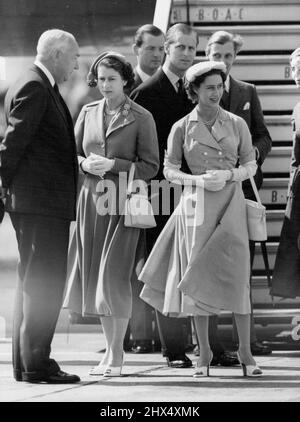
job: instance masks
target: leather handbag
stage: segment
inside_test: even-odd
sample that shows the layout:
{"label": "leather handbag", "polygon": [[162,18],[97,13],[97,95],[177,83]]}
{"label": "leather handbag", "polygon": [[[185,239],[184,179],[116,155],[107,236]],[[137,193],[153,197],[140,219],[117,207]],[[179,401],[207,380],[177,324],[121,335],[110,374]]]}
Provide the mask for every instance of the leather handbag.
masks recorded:
{"label": "leather handbag", "polygon": [[[135,165],[136,164],[132,163],[129,174],[126,196],[125,205],[124,216],[124,225],[127,227],[141,228],[142,229],[151,228],[156,226],[156,223],[152,207],[148,199],[147,189],[140,189],[139,192],[133,192],[132,188],[135,169]],[[145,182],[141,181],[141,186],[143,186]]]}
{"label": "leather handbag", "polygon": [[266,241],[267,239],[266,209],[266,208],[261,202],[258,192],[257,188],[254,181],[253,176],[249,174],[250,181],[257,201],[258,202],[247,199],[245,199],[246,205],[247,221],[249,240],[256,241]]}

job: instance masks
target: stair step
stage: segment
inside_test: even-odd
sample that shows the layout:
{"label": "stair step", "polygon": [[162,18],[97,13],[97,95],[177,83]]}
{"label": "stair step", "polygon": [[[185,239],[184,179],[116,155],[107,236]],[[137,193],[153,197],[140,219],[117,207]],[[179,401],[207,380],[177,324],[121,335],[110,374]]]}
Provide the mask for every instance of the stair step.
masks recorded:
{"label": "stair step", "polygon": [[292,152],[292,147],[273,147],[271,151],[266,158],[263,164],[262,169],[264,173],[289,173],[290,169],[291,158]]}
{"label": "stair step", "polygon": [[[289,55],[261,55],[263,56],[251,55],[248,56],[238,55],[234,64],[231,70],[231,74],[235,79],[245,80],[245,75],[253,81],[253,83],[261,81],[277,81],[275,82],[281,81],[293,85],[293,82],[291,78],[291,69],[289,63]],[[198,56],[197,60],[201,62],[207,60],[204,54],[202,57]]]}
{"label": "stair step", "polygon": [[262,186],[259,192],[260,198],[263,204],[267,205],[268,204],[286,204],[287,200],[287,191],[289,180],[288,178],[275,178],[267,179],[265,178]]}
{"label": "stair step", "polygon": [[[299,45],[300,33],[300,25],[232,25],[225,28],[227,31],[240,34],[243,38],[244,42],[242,51],[245,55],[246,52],[269,52],[269,54],[275,54],[275,52],[285,52],[288,54]],[[199,39],[198,50],[201,54],[205,49],[207,41],[211,34],[215,32],[215,31],[224,30],[224,25],[216,26],[204,26],[203,23],[195,27],[195,28],[199,34]]]}

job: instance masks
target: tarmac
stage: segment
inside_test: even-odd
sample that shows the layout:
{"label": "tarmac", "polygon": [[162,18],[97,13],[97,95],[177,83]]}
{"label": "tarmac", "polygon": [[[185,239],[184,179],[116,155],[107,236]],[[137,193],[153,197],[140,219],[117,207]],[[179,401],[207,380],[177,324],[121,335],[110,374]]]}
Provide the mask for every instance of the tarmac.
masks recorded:
{"label": "tarmac", "polygon": [[[126,414],[125,409],[133,408],[142,416],[176,416],[184,416],[180,412],[186,411],[185,415],[194,416],[205,415],[216,414],[218,404],[251,403],[250,413],[255,415],[252,403],[271,403],[274,411],[274,403],[300,403],[300,347],[288,350],[275,350],[270,356],[256,357],[257,362],[263,371],[263,376],[259,379],[243,377],[241,367],[211,367],[209,378],[193,379],[193,368],[181,369],[169,368],[160,353],[142,354],[126,353],[121,377],[104,379],[100,376],[92,376],[88,374],[90,368],[98,364],[106,344],[99,325],[70,325],[67,310],[61,312],[52,344],[52,357],[58,361],[63,371],[80,375],[81,383],[60,385],[40,384],[33,384],[15,381],[12,375],[11,348],[12,317],[16,276],[15,272],[17,251],[15,240],[7,218],[1,227],[0,258],[0,411],[9,406],[10,415],[21,407],[24,415],[24,406],[34,408],[36,414],[41,415],[35,410],[42,406],[59,406],[72,405],[71,413],[77,412],[77,405],[85,407],[85,416],[92,407],[95,416],[120,416],[113,412],[123,408],[123,416],[128,419],[135,419],[131,414]],[[191,353],[187,355],[196,363],[197,357]],[[257,332],[264,329],[262,338],[266,338],[266,330],[259,326]],[[220,408],[220,415],[223,421],[226,414]],[[31,421],[34,415],[30,409],[29,415]],[[228,413],[233,421],[233,413]],[[170,410],[172,414],[164,414]]]}
{"label": "tarmac", "polygon": [[[76,374],[81,377],[81,382],[77,384],[54,385],[46,384],[34,384],[15,381],[12,376],[11,351],[11,339],[0,339],[0,366],[1,370],[0,385],[0,402],[20,403],[59,402],[98,403],[100,410],[110,403],[126,404],[148,402],[156,405],[160,403],[179,403],[185,406],[189,403],[198,404],[222,402],[279,402],[283,403],[292,402],[300,402],[300,351],[274,351],[270,356],[256,357],[257,362],[263,371],[263,376],[259,379],[243,377],[241,367],[211,367],[209,377],[198,379],[193,378],[193,368],[181,369],[174,369],[167,366],[165,360],[160,353],[141,354],[125,353],[125,362],[121,377],[104,379],[100,376],[92,376],[88,374],[90,368],[98,363],[101,357],[101,351],[105,348],[104,335],[94,327],[92,332],[73,332],[72,326],[68,333],[56,333],[52,345],[52,357],[58,361],[62,369],[67,372]],[[197,357],[191,352],[189,356],[195,364]]]}

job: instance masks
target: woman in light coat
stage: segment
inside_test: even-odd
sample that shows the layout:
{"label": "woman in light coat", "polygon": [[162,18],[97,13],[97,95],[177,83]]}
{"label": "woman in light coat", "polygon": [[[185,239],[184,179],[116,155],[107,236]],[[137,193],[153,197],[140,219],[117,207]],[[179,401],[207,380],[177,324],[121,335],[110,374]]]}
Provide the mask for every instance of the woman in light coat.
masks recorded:
{"label": "woman in light coat", "polygon": [[133,72],[131,66],[124,56],[113,52],[107,52],[100,55],[92,65],[88,78],[90,86],[98,86],[103,99],[84,106],[78,118],[75,128],[79,165],[85,175],[78,202],[76,227],[70,244],[68,280],[64,306],[85,316],[99,316],[106,340],[106,352],[98,365],[89,372],[93,375],[120,376],[123,362],[123,341],[130,316],[132,303],[131,286],[131,277],[137,277],[144,261],[143,234],[140,229],[124,226],[124,205],[126,196],[127,176],[132,163],[135,162],[135,178],[148,181],[157,174],[159,162],[156,128],[152,115],[146,110],[129,99],[124,92],[124,88],[129,89],[134,80]]}
{"label": "woman in light coat", "polygon": [[[178,206],[175,210],[157,241],[139,277],[145,284],[140,297],[164,314],[172,316],[194,316],[196,329],[200,345],[200,356],[196,366],[195,377],[209,376],[209,366],[212,356],[208,336],[208,316],[226,310],[233,312],[237,324],[239,339],[239,348],[238,355],[245,376],[259,376],[263,373],[256,365],[250,350],[250,301],[249,288],[250,264],[245,202],[241,182],[255,173],[257,167],[250,134],[247,125],[243,119],[218,107],[223,93],[225,77],[225,65],[221,62],[202,62],[191,67],[186,74],[189,96],[198,103],[192,112],[174,124],[168,139],[168,147],[164,169],[166,179],[185,187]],[[180,169],[184,157],[191,174],[184,173]],[[237,159],[240,163],[240,167],[236,168]]]}

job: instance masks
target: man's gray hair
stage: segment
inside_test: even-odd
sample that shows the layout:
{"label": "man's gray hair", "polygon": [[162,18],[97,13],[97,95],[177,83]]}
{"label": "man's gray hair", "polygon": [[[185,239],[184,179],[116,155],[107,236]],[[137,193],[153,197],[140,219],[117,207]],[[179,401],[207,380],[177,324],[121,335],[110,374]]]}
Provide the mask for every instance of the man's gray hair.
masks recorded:
{"label": "man's gray hair", "polygon": [[71,33],[58,29],[51,29],[43,32],[38,41],[37,48],[37,56],[40,60],[41,58],[45,59],[49,59],[56,51],[64,51],[67,46],[68,46],[71,41],[76,42],[75,37]]}

